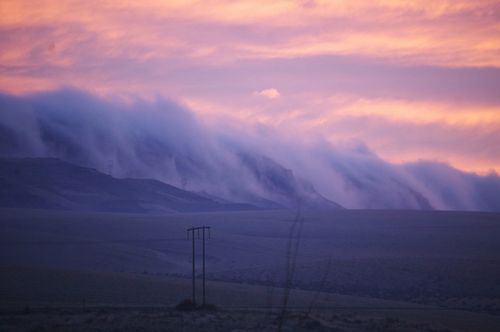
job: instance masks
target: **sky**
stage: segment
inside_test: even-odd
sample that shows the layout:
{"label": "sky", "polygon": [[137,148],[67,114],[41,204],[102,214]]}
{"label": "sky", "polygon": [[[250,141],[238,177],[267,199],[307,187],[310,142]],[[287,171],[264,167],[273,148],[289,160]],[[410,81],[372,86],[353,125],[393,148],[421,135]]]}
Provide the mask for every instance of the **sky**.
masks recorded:
{"label": "sky", "polygon": [[444,162],[463,170],[481,173],[500,172],[500,2],[487,0],[379,1],[259,1],[255,0],[185,1],[43,1],[1,0],[0,8],[0,93],[19,95],[70,87],[108,98],[170,99],[192,110],[201,121],[214,126],[231,123],[250,128],[264,128],[277,131],[291,140],[315,135],[335,144],[363,143],[383,159],[395,164],[423,160]]}

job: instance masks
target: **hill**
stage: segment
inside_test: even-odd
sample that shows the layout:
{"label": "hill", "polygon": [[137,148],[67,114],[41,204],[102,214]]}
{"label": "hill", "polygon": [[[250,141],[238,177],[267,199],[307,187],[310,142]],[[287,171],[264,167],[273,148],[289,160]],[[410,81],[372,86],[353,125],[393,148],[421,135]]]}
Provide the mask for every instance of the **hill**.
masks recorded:
{"label": "hill", "polygon": [[156,180],[146,179],[119,179],[102,173],[94,169],[79,166],[53,158],[0,158],[0,206],[4,207],[99,211],[114,212],[143,213],[159,213],[251,209],[257,208],[248,204],[238,204],[220,201],[178,188]]}

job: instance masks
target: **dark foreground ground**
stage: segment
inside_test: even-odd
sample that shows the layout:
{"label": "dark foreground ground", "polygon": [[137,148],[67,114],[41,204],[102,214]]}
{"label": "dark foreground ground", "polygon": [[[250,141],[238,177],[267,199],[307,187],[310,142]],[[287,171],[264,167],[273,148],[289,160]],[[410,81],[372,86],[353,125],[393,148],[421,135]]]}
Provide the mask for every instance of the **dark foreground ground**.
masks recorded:
{"label": "dark foreground ground", "polygon": [[[293,261],[294,269],[288,306],[292,309],[284,324],[284,330],[383,331],[500,331],[500,215],[492,213],[392,211],[358,211],[304,212],[301,233],[290,239],[290,230],[297,221],[291,211],[263,211],[177,214],[158,216],[134,214],[88,213],[39,210],[0,209],[0,331],[21,330],[44,331],[158,330],[175,331],[277,331],[277,313],[282,308],[289,243],[298,249]],[[191,242],[186,239],[186,228],[203,224],[212,226],[212,237],[207,243],[208,299],[220,309],[214,312],[179,312],[172,309],[191,294]],[[197,251],[201,243],[197,240]]]}
{"label": "dark foreground ground", "polygon": [[[166,308],[96,308],[78,309],[72,308],[60,309],[40,309],[36,310],[26,308],[21,311],[5,311],[0,314],[0,331],[7,331],[258,331],[262,332],[278,330],[281,315],[278,311],[261,310],[219,310],[213,311],[183,312]],[[351,312],[335,312],[323,311],[309,314],[303,311],[290,311],[285,314],[282,324],[282,331],[423,331],[434,332],[454,331],[439,323],[434,325],[407,321],[374,313],[363,314]]]}
{"label": "dark foreground ground", "polygon": [[[190,295],[191,280],[186,278],[137,274],[38,268],[0,268],[0,331],[72,331],[117,330],[144,331],[148,330],[193,331],[205,329],[209,331],[277,331],[277,315],[283,308],[284,289],[257,285],[212,281],[207,282],[207,295],[210,302],[216,304],[218,310],[211,312],[180,312],[172,309],[182,300]],[[470,311],[466,308],[449,308],[376,298],[345,295],[333,293],[292,289],[289,294],[285,327],[289,330],[372,331],[498,331],[500,316]]]}

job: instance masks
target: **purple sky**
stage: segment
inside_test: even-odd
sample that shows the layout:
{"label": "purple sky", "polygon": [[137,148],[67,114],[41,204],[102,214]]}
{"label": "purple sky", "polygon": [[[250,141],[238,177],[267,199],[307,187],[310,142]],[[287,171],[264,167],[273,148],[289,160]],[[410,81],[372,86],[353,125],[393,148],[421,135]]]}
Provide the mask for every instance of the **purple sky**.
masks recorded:
{"label": "purple sky", "polygon": [[270,128],[285,136],[302,137],[320,136],[336,145],[363,142],[384,159],[395,163],[423,159],[447,162],[456,167],[483,173],[493,169],[500,170],[500,6],[499,1],[387,1],[142,1],[138,4],[94,1],[6,1],[0,2],[0,92],[22,94],[70,86],[109,98],[144,98],[165,97],[187,106],[205,123],[215,126],[228,123],[245,128]]}

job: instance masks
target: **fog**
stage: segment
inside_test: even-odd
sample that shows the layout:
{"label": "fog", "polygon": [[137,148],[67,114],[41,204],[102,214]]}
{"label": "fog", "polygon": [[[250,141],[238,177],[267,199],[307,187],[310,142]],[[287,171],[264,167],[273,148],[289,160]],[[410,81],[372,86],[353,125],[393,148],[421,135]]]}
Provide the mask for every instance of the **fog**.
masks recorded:
{"label": "fog", "polygon": [[225,124],[205,125],[189,110],[169,100],[159,99],[154,101],[105,99],[76,90],[65,89],[51,92],[22,96],[0,95],[0,155],[4,157],[54,157],[83,166],[92,167],[116,177],[154,178],[185,189],[235,202],[246,202],[265,207],[336,207],[335,202],[347,208],[478,210],[500,210],[500,178],[495,174],[484,176],[463,172],[445,164],[427,161],[396,165],[382,160],[369,147],[369,142],[358,142],[350,144],[333,144],[319,137],[299,137],[282,132],[277,128],[248,127],[241,124]]}

